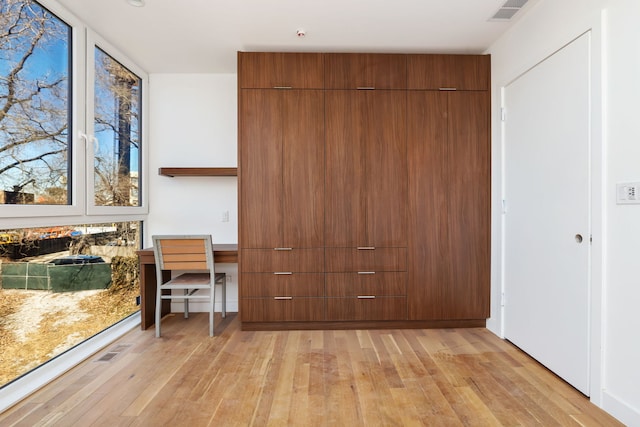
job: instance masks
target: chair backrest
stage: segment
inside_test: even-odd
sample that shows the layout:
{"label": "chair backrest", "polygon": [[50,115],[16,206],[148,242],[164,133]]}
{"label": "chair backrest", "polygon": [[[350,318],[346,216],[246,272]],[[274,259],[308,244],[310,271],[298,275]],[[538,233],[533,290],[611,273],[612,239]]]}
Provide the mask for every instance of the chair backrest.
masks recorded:
{"label": "chair backrest", "polygon": [[212,239],[210,235],[160,235],[156,236],[152,236],[156,266],[161,270],[209,270],[213,273],[214,264],[213,257]]}

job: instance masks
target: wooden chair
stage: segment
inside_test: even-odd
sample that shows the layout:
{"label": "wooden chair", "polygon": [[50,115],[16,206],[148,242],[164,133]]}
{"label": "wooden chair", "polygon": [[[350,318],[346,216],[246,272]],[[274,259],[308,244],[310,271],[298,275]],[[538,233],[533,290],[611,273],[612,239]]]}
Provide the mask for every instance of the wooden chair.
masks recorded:
{"label": "wooden chair", "polygon": [[[222,285],[222,318],[226,317],[226,273],[215,273],[215,267],[211,235],[158,235],[152,236],[155,259],[157,282],[155,322],[156,337],[160,337],[162,300],[182,299],[184,303],[184,317],[189,318],[189,300],[207,300],[209,311],[209,335],[214,336],[214,317],[215,285]],[[182,273],[163,283],[163,270],[182,271]],[[209,295],[197,295],[196,292],[205,289],[209,289]],[[173,293],[173,290],[183,290],[183,294]]]}

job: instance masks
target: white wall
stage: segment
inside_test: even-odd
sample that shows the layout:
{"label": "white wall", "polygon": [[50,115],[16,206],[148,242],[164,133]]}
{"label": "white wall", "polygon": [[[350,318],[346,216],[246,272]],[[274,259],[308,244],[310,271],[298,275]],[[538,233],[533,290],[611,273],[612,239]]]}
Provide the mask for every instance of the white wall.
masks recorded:
{"label": "white wall", "polygon": [[492,124],[493,136],[492,293],[492,314],[487,327],[502,336],[502,317],[500,298],[502,289],[501,264],[502,238],[501,223],[502,154],[501,147],[500,94],[502,88],[519,75],[584,32],[593,30],[594,80],[594,128],[596,132],[594,158],[596,182],[594,196],[593,264],[592,269],[592,375],[591,400],[629,425],[640,425],[640,370],[637,365],[640,355],[640,340],[637,332],[640,328],[640,280],[635,273],[638,269],[640,252],[640,205],[624,206],[615,204],[615,182],[640,181],[640,81],[640,2],[635,0],[542,0],[489,49],[492,56],[493,104]]}
{"label": "white wall", "polygon": [[[145,229],[145,247],[151,247],[151,234],[211,234],[215,243],[237,243],[237,179],[233,177],[168,177],[157,175],[158,167],[237,167],[237,87],[235,74],[151,74],[150,82],[149,192],[150,210]],[[237,264],[216,264],[217,271],[225,272],[233,278],[227,286],[227,311],[238,311],[237,276]],[[229,222],[221,222],[221,216],[224,211],[229,211]],[[199,311],[198,304],[194,303],[193,311]],[[220,304],[216,303],[216,310],[220,310]]]}

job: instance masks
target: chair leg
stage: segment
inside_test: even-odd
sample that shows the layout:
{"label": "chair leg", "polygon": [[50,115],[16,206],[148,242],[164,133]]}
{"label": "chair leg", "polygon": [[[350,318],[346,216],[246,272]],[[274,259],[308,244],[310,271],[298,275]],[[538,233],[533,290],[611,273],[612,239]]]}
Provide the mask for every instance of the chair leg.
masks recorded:
{"label": "chair leg", "polygon": [[161,299],[162,292],[160,289],[156,289],[156,296],[155,319],[155,336],[160,338],[161,334],[161,327],[160,325],[161,321],[162,301],[162,297]]}
{"label": "chair leg", "polygon": [[222,317],[225,318],[226,318],[226,276],[223,280],[222,287]]}
{"label": "chair leg", "polygon": [[[186,297],[184,300],[184,318],[188,318],[189,316],[189,301]],[[189,292],[186,288],[184,291],[184,295],[187,296],[188,296]]]}
{"label": "chair leg", "polygon": [[209,336],[212,337],[214,336],[214,318],[215,290],[215,283],[211,283],[210,297],[209,312]]}

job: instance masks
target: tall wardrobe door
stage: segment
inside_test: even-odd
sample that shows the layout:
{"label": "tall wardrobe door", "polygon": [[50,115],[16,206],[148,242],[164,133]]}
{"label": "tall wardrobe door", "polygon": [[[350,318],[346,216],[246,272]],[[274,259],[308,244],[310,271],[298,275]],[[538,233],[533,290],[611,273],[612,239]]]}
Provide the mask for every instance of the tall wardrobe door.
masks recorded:
{"label": "tall wardrobe door", "polygon": [[476,319],[489,317],[490,255],[490,166],[489,117],[487,113],[490,104],[489,92],[449,92],[449,120],[448,124],[449,142],[449,151],[448,156],[450,187],[448,192],[450,204],[449,211],[450,223],[449,236],[454,264],[452,270],[452,286],[445,290],[443,303],[449,308],[444,314],[450,318],[461,319]]}
{"label": "tall wardrobe door", "polygon": [[367,222],[369,239],[374,247],[407,247],[407,136],[406,121],[407,96],[406,91],[377,91],[366,91],[359,93],[365,98],[361,109],[366,111],[368,122],[366,137],[368,213]]}
{"label": "tall wardrobe door", "polygon": [[443,294],[451,285],[452,267],[448,234],[448,186],[447,105],[447,93],[432,91],[409,91],[407,104],[408,136],[409,217],[408,256],[409,273],[408,284],[408,314],[410,320],[439,319],[446,308],[443,304]]}
{"label": "tall wardrobe door", "polygon": [[282,154],[283,184],[283,238],[282,243],[283,247],[303,248],[324,246],[324,101],[324,92],[313,90],[294,90],[283,92],[282,114],[285,118],[286,125],[283,131],[283,150]]}
{"label": "tall wardrobe door", "polygon": [[241,98],[240,113],[242,119],[240,123],[240,165],[241,171],[240,216],[241,231],[239,236],[241,248],[274,248],[282,245],[283,214],[282,187],[282,162],[283,118],[281,112],[284,91],[243,89]]}
{"label": "tall wardrobe door", "polygon": [[367,233],[366,162],[365,153],[366,117],[361,105],[366,91],[333,90],[325,92],[326,148],[326,163],[327,161],[325,196],[325,245],[329,247],[341,247],[372,246]]}

